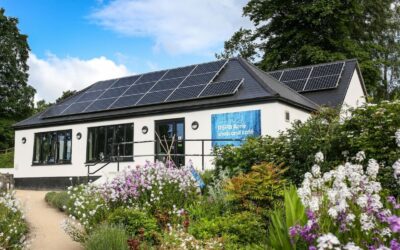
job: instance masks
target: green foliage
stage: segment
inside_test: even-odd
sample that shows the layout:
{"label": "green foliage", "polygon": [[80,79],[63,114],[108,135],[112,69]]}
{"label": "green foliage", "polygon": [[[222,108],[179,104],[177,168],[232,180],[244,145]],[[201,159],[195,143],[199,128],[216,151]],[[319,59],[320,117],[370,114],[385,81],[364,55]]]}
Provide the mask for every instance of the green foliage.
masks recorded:
{"label": "green foliage", "polygon": [[0,247],[3,249],[16,249],[14,250],[24,249],[25,237],[28,232],[28,226],[21,211],[14,198],[12,194],[3,192],[0,192]]}
{"label": "green foliage", "polygon": [[12,151],[10,152],[4,153],[0,153],[0,168],[13,168],[14,162],[14,152]]}
{"label": "green foliage", "polygon": [[159,230],[156,219],[150,215],[144,212],[135,209],[129,208],[120,207],[113,211],[109,216],[107,220],[109,224],[115,225],[119,225],[123,227],[126,231],[128,235],[135,238],[139,238],[148,242],[152,244],[157,244],[160,239]]}
{"label": "green foliage", "polygon": [[275,210],[271,215],[271,222],[269,227],[268,236],[268,244],[271,248],[276,250],[281,249],[296,249],[296,247],[291,245],[291,242],[289,236],[289,228],[297,224],[304,225],[307,220],[304,207],[301,202],[300,198],[298,197],[296,188],[292,186],[287,190],[285,190],[284,199],[284,209],[280,208]]}
{"label": "green foliage", "polygon": [[45,201],[50,205],[55,208],[59,209],[61,211],[66,211],[69,201],[69,196],[66,191],[58,192],[51,191],[51,192],[46,193],[45,197]]}
{"label": "green foliage", "polygon": [[266,232],[265,227],[260,217],[250,212],[240,212],[242,213],[228,214],[211,219],[207,218],[201,218],[199,221],[193,222],[189,228],[189,232],[198,239],[209,239],[221,236],[226,244],[241,245],[245,246],[254,243],[259,244],[263,244]]}
{"label": "green foliage", "polygon": [[88,250],[128,250],[128,237],[123,229],[115,226],[103,225],[95,230],[89,237],[85,244],[85,249]]}
{"label": "green foliage", "polygon": [[400,127],[400,101],[389,102],[384,101],[377,104],[368,104],[352,111],[352,115],[346,118],[340,118],[339,111],[332,109],[326,108],[314,114],[304,123],[295,122],[291,128],[281,133],[278,137],[274,138],[268,136],[257,138],[250,138],[240,147],[226,147],[215,149],[219,156],[215,160],[216,172],[227,171],[231,177],[241,172],[246,173],[250,172],[250,167],[261,162],[271,162],[277,164],[283,163],[288,169],[285,173],[285,178],[294,184],[298,185],[302,182],[304,174],[309,171],[314,162],[314,156],[319,150],[324,154],[325,160],[321,165],[321,171],[326,172],[332,168],[346,161],[349,156],[353,156],[360,151],[364,151],[367,158],[373,158],[386,167],[381,170],[378,177],[384,188],[390,190],[392,195],[400,196],[400,185],[394,181],[392,165],[400,155],[400,149],[395,144],[394,134]]}
{"label": "green foliage", "polygon": [[367,87],[370,93],[382,98],[386,96],[390,88],[396,85],[400,68],[399,59],[400,48],[396,33],[399,29],[398,6],[397,1],[391,0],[379,1],[375,0],[359,1],[355,0],[345,1],[327,1],[323,0],[303,1],[256,0],[250,0],[244,8],[243,14],[251,20],[255,28],[251,30],[242,28],[233,34],[230,40],[225,42],[225,51],[216,57],[230,57],[238,54],[249,59],[262,58],[258,63],[263,70],[273,70],[286,67],[301,66],[311,64],[353,58],[358,58]]}
{"label": "green foliage", "polygon": [[282,200],[283,196],[284,188],[286,184],[286,180],[283,179],[282,176],[286,169],[282,169],[281,166],[277,166],[271,163],[261,163],[261,164],[253,166],[250,172],[246,174],[241,174],[232,178],[226,182],[225,188],[226,194],[227,192],[226,199],[230,202],[232,202],[239,207],[237,208],[251,211],[261,215],[267,215],[268,209],[272,208]]}
{"label": "green foliage", "polygon": [[58,98],[56,99],[56,103],[59,103],[76,94],[78,92],[75,90],[65,90],[67,91],[63,91],[62,95]]}

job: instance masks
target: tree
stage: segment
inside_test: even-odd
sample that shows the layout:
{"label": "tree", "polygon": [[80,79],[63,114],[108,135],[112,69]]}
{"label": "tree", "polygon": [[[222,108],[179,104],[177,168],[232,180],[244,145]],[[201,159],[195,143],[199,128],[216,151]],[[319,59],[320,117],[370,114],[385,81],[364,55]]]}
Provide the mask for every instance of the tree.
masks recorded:
{"label": "tree", "polygon": [[390,82],[384,79],[383,68],[387,75],[391,73],[395,77],[399,68],[400,59],[398,55],[400,50],[397,35],[399,30],[398,7],[398,0],[367,0],[363,1],[353,0],[314,0],[310,1],[250,0],[244,8],[244,15],[250,18],[254,25],[255,29],[241,29],[234,34],[231,39],[225,42],[224,52],[216,56],[224,58],[239,55],[251,60],[260,59],[256,62],[263,70],[270,70],[352,58],[358,58],[369,93],[377,97],[381,97],[388,93]]}
{"label": "tree", "polygon": [[11,147],[13,146],[13,135],[12,124],[31,115],[33,110],[33,101],[35,89],[27,84],[28,78],[28,68],[27,61],[29,54],[29,48],[26,35],[21,34],[17,26],[18,20],[12,17],[8,17],[4,15],[4,9],[0,8],[0,142],[0,149]]}
{"label": "tree", "polygon": [[49,102],[48,104],[45,100],[40,100],[36,102],[35,113],[39,113],[45,110],[53,104],[54,103]]}

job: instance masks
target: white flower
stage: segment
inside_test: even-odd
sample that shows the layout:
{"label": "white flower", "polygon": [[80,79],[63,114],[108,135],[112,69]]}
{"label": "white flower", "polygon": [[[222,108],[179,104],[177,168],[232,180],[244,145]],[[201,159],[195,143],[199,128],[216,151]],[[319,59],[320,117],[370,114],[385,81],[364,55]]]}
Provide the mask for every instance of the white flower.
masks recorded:
{"label": "white flower", "polygon": [[366,156],[365,157],[365,152],[363,151],[359,151],[356,155],[355,159],[357,160],[355,161],[361,162],[365,160]]}
{"label": "white flower", "polygon": [[360,217],[361,229],[364,231],[369,231],[374,228],[374,221],[373,217],[371,217],[364,213],[362,213]]}
{"label": "white flower", "polygon": [[329,208],[328,212],[329,216],[330,216],[334,219],[336,219],[338,215],[338,211],[334,208],[333,207]]}
{"label": "white flower", "polygon": [[348,250],[361,250],[363,249],[359,247],[354,244],[356,243],[350,242],[349,243],[345,245],[343,249]]}
{"label": "white flower", "polygon": [[315,154],[315,162],[318,163],[322,163],[324,160],[324,156],[322,152],[320,150],[319,152]]}
{"label": "white flower", "polygon": [[372,159],[371,158],[368,162],[367,173],[371,178],[375,179],[379,171],[379,165],[376,160]]}
{"label": "white flower", "polygon": [[319,165],[316,165],[316,164],[312,166],[312,170],[311,171],[314,177],[319,177],[321,173]]}
{"label": "white flower", "polygon": [[334,248],[339,246],[340,244],[340,243],[336,236],[335,237],[332,233],[328,233],[319,237],[317,240],[317,246],[319,250],[330,249],[334,249]]}
{"label": "white flower", "polygon": [[394,178],[400,181],[400,159],[398,160],[394,163],[392,167],[394,171]]}
{"label": "white flower", "polygon": [[309,202],[309,207],[311,211],[315,212],[319,210],[319,198],[315,196],[313,198],[312,196],[310,203]]}
{"label": "white flower", "polygon": [[397,146],[400,147],[400,129],[396,131],[395,135]]}

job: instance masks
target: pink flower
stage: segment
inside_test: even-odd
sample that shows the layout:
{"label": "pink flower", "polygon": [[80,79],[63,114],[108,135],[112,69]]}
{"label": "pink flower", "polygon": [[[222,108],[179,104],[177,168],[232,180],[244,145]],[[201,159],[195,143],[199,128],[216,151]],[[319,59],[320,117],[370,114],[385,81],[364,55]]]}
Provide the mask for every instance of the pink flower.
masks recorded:
{"label": "pink flower", "polygon": [[394,232],[400,232],[400,217],[398,217],[394,215],[389,217],[388,216],[387,221],[390,225],[391,230]]}

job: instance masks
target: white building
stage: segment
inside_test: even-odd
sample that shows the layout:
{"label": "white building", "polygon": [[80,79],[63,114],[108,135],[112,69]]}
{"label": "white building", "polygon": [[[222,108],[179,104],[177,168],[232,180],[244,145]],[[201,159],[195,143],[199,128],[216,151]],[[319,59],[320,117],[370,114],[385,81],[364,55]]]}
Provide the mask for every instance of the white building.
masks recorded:
{"label": "white building", "polygon": [[[17,187],[61,187],[70,184],[69,178],[72,177],[74,182],[85,181],[88,174],[88,165],[95,165],[90,167],[90,178],[95,179],[111,171],[142,163],[146,160],[165,159],[165,144],[172,145],[171,153],[175,162],[179,165],[192,160],[197,170],[212,168],[212,158],[211,154],[213,146],[230,143],[240,144],[239,140],[251,135],[277,135],[278,131],[286,130],[294,120],[305,120],[322,105],[333,106],[347,105],[354,107],[365,102],[366,91],[356,59],[271,72],[263,72],[248,62],[240,58],[232,59],[201,64],[98,82],[84,89],[73,96],[53,106],[41,113],[15,124],[15,158],[13,171]],[[165,138],[168,143],[160,143],[157,136]]]}

